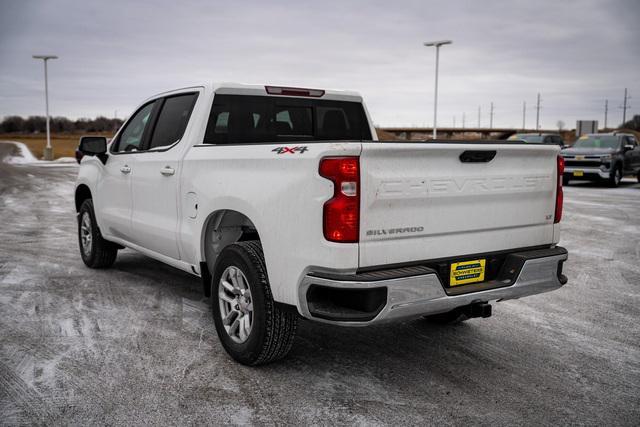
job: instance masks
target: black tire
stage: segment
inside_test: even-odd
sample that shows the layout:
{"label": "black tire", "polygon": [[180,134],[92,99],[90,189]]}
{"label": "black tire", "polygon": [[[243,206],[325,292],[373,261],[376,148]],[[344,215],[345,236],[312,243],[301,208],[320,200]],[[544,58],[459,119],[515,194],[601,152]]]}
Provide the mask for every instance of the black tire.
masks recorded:
{"label": "black tire", "polygon": [[[103,238],[98,227],[91,199],[86,199],[81,206],[78,215],[78,235],[79,247],[82,259],[86,266],[93,268],[107,268],[113,265],[117,257],[118,245],[108,241]],[[90,226],[89,233],[91,237],[91,241],[90,245],[83,245],[83,222],[86,217]]]}
{"label": "black tire", "polygon": [[[259,241],[244,241],[227,246],[221,253],[217,259],[211,284],[212,306],[213,317],[217,333],[224,348],[231,357],[242,364],[252,366],[264,364],[283,358],[287,355],[293,345],[297,324],[297,313],[281,309],[273,300],[266,269],[262,248]],[[220,280],[230,266],[240,270],[245,277],[249,288],[252,306],[251,321],[251,329],[244,342],[236,342],[225,328],[221,312],[221,303],[219,299],[219,292]]]}
{"label": "black tire", "polygon": [[425,320],[431,323],[439,324],[444,325],[449,325],[458,324],[463,322],[469,319],[469,318],[461,309],[457,308],[448,312],[441,313],[433,315],[425,316],[424,317]]}
{"label": "black tire", "polygon": [[622,169],[620,165],[616,165],[613,170],[612,170],[609,178],[607,182],[608,186],[614,188],[619,186],[620,182],[622,179]]}
{"label": "black tire", "polygon": [[638,171],[637,176],[637,180],[639,184],[640,182],[640,171]]}
{"label": "black tire", "polygon": [[562,182],[563,186],[568,186],[570,182],[570,177],[567,175],[563,175]]}

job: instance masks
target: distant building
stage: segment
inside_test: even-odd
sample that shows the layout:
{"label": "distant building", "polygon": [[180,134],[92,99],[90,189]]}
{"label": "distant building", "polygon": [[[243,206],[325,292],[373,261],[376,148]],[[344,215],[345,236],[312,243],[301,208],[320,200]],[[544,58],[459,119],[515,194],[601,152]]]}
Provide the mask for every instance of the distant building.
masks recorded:
{"label": "distant building", "polygon": [[598,120],[578,120],[576,124],[576,138],[586,134],[598,133]]}

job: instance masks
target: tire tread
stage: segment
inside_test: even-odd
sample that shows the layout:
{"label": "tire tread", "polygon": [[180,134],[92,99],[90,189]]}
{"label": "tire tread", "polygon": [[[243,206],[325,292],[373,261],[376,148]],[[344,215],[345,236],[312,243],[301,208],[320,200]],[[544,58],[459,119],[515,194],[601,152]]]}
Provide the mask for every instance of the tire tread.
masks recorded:
{"label": "tire tread", "polygon": [[[118,248],[115,244],[104,239],[97,225],[92,199],[87,199],[82,204],[78,216],[78,222],[80,222],[82,215],[85,211],[88,211],[91,219],[92,225],[93,242],[92,249],[94,252],[92,257],[88,261],[83,256],[83,260],[88,267],[98,269],[107,268],[113,265],[116,259]],[[80,243],[80,249],[82,254],[82,247]]]}
{"label": "tire tread", "polygon": [[[294,342],[298,319],[297,314],[282,309],[274,302],[267,273],[262,246],[259,240],[251,240],[238,242],[227,247],[222,252],[229,251],[237,254],[241,253],[245,260],[249,262],[255,271],[256,282],[249,285],[258,287],[264,296],[264,325],[256,325],[264,330],[264,336],[258,348],[253,349],[248,353],[243,352],[235,354],[235,350],[226,345],[222,335],[223,344],[231,356],[245,365],[254,366],[265,364],[284,358],[292,348]],[[215,278],[220,275],[214,273],[212,283],[212,296],[216,296],[215,285]],[[227,333],[218,329],[218,335]],[[218,314],[214,308],[214,316]],[[216,316],[216,322],[221,321]],[[211,302],[215,306],[216,300]],[[222,254],[218,257],[220,261]]]}

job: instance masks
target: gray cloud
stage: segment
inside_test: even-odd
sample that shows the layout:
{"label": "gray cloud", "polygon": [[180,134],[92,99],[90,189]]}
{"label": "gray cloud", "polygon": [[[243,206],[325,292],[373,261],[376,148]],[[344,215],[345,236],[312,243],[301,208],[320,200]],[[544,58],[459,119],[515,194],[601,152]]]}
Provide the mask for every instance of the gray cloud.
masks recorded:
{"label": "gray cloud", "polygon": [[[460,125],[462,112],[466,112],[468,125],[476,125],[478,104],[483,106],[483,124],[487,125],[489,101],[495,103],[495,126],[519,126],[523,99],[529,104],[528,124],[536,119],[532,109],[537,91],[543,93],[542,126],[551,127],[560,119],[572,125],[577,118],[602,119],[604,99],[610,99],[610,123],[620,123],[622,114],[618,108],[625,87],[640,98],[640,2],[632,0],[612,1],[412,1],[234,2],[188,1],[181,2],[135,1],[84,2],[78,1],[0,1],[0,115],[42,113],[42,65],[30,58],[33,53],[55,53],[61,57],[50,66],[51,113],[73,117],[127,114],[144,98],[164,90],[206,81],[230,81],[354,89],[363,93],[375,122],[385,125],[432,124],[434,50],[421,46],[424,40],[450,38],[455,42],[441,51],[440,124],[450,124],[455,114]],[[640,99],[630,113],[640,112]]]}

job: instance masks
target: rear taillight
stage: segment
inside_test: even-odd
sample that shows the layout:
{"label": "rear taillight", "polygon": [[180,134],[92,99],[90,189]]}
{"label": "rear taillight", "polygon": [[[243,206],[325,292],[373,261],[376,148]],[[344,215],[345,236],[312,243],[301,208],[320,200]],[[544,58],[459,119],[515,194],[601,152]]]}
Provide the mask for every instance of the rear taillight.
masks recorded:
{"label": "rear taillight", "polygon": [[355,243],[359,241],[360,203],[360,184],[359,157],[329,157],[321,160],[319,170],[321,176],[332,181],[334,185],[334,196],[324,204],[323,213],[323,228],[325,238],[330,241],[344,243]]}
{"label": "rear taillight", "polygon": [[557,158],[557,180],[556,201],[555,210],[554,223],[558,223],[561,221],[563,208],[563,191],[562,184],[565,165],[564,158],[560,154]]}

